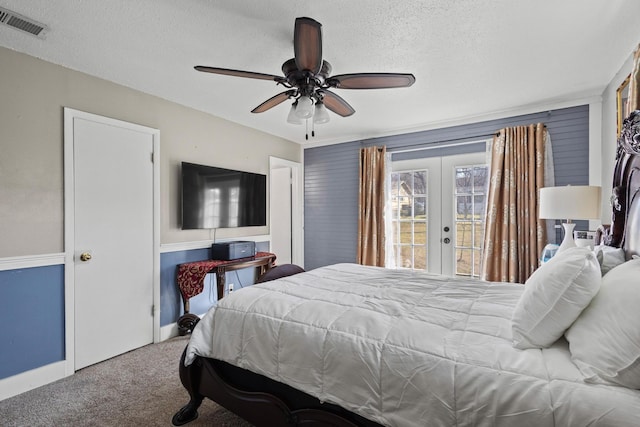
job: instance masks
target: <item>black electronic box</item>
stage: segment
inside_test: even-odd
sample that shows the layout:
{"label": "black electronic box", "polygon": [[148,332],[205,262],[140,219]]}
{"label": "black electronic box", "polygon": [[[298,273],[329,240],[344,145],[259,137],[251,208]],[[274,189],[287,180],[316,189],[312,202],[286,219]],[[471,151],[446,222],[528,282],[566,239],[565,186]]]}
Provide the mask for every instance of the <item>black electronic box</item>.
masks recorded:
{"label": "black electronic box", "polygon": [[255,245],[255,241],[229,241],[231,242],[216,243],[212,244],[212,259],[217,260],[232,260],[250,257],[254,257],[256,253]]}

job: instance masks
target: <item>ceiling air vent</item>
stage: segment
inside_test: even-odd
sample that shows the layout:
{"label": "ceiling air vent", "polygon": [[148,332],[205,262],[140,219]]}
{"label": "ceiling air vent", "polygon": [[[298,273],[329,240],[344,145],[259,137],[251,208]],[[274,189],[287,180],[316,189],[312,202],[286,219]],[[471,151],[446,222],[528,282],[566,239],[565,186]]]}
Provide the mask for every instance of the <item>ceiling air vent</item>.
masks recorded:
{"label": "ceiling air vent", "polygon": [[48,29],[45,25],[26,17],[6,9],[0,7],[0,24],[6,25],[42,38]]}

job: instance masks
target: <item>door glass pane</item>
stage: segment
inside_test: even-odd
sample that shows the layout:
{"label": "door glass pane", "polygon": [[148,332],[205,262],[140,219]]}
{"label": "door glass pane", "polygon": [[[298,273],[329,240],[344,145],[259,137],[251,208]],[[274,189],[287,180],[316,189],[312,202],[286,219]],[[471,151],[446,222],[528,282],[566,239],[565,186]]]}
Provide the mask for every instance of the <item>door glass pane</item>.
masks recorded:
{"label": "door glass pane", "polygon": [[473,271],[472,270],[472,250],[468,249],[456,249],[456,274],[460,275],[471,276]]}
{"label": "door glass pane", "polygon": [[474,195],[473,210],[474,219],[479,220],[484,220],[485,210],[485,195]]}
{"label": "door glass pane", "polygon": [[416,245],[414,248],[414,264],[413,269],[422,269],[427,270],[427,251],[426,246],[420,246]]}
{"label": "door glass pane", "polygon": [[408,268],[412,268],[413,264],[413,255],[412,246],[400,246],[400,255],[398,265],[399,267]]}
{"label": "door glass pane", "polygon": [[400,244],[412,244],[413,236],[412,223],[407,221],[403,221],[399,222],[400,226],[399,241]]}
{"label": "door glass pane", "polygon": [[488,184],[487,180],[488,174],[488,169],[486,165],[480,166],[474,166],[473,171],[475,192],[484,192],[487,187],[488,189]]}
{"label": "door glass pane", "polygon": [[480,250],[475,250],[472,252],[474,257],[473,266],[473,271],[475,272],[479,272],[481,271],[481,267],[482,251]]}
{"label": "door glass pane", "polygon": [[484,238],[484,221],[476,221],[478,222],[474,222],[474,242],[473,247],[476,248],[480,249],[482,246]]}
{"label": "door glass pane", "polygon": [[473,174],[472,176],[473,169],[469,167],[460,167],[456,169],[456,189],[458,194],[465,193],[471,193],[473,186]]}
{"label": "door glass pane", "polygon": [[398,194],[399,194],[398,190],[399,176],[396,174],[392,174],[391,177],[390,181],[391,181],[390,185],[391,189],[391,193],[392,199],[397,199]]}
{"label": "door glass pane", "polygon": [[392,196],[391,199],[391,210],[392,218],[397,218],[399,214],[398,209],[399,204],[398,199],[396,196]]}
{"label": "door glass pane", "polygon": [[427,195],[427,171],[417,171],[413,173],[414,179],[414,195]]}
{"label": "door glass pane", "polygon": [[413,230],[413,236],[414,240],[413,243],[417,245],[424,245],[426,248],[427,240],[427,222],[423,221],[419,222],[415,221],[413,225],[414,229]]}
{"label": "door glass pane", "polygon": [[456,247],[464,247],[468,248],[472,247],[473,239],[472,226],[472,222],[456,222]]}
{"label": "door glass pane", "polygon": [[473,207],[472,202],[472,196],[468,196],[456,196],[456,220],[470,220],[472,216],[472,211]]}
{"label": "door glass pane", "polygon": [[426,217],[426,197],[415,197],[414,200],[414,218],[417,219],[425,219]]}

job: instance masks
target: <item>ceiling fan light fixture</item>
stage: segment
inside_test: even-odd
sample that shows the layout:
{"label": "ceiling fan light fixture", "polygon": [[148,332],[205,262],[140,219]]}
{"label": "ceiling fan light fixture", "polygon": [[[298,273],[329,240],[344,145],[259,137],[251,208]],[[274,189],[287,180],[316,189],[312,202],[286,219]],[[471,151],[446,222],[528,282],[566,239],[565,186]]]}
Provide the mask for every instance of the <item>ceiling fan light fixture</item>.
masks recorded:
{"label": "ceiling fan light fixture", "polygon": [[292,104],[287,117],[287,122],[291,124],[299,125],[303,124],[303,120],[297,116],[296,111],[296,107],[298,103],[298,101],[293,102]]}
{"label": "ceiling fan light fixture", "polygon": [[310,118],[313,137],[314,135],[314,125],[330,122],[330,118],[327,109],[341,117],[349,117],[355,113],[354,108],[344,99],[330,89],[376,89],[409,87],[415,83],[415,77],[408,73],[372,73],[368,72],[331,75],[332,68],[330,63],[323,59],[322,38],[322,25],[313,19],[306,17],[298,17],[295,21],[293,42],[294,46],[294,57],[285,61],[281,68],[283,76],[233,69],[197,65],[195,70],[214,74],[276,82],[288,89],[268,99],[253,109],[250,113],[262,113],[290,99],[295,99],[287,117],[287,122],[291,124],[306,124],[308,130]]}
{"label": "ceiling fan light fixture", "polygon": [[315,111],[313,119],[314,120],[314,124],[322,124],[326,123],[330,121],[330,117],[328,113],[327,109],[322,101],[318,101],[315,105]]}
{"label": "ceiling fan light fixture", "polygon": [[312,117],[314,112],[313,102],[311,98],[307,96],[302,96],[297,100],[297,104],[295,111],[296,116],[301,119],[308,119]]}

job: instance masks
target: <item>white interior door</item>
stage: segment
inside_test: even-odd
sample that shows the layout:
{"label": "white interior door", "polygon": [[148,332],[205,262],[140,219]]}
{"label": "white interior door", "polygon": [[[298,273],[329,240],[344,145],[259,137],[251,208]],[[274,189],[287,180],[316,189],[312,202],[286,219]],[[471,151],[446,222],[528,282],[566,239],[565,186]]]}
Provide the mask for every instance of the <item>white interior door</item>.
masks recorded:
{"label": "white interior door", "polygon": [[271,243],[271,251],[276,254],[278,264],[287,264],[292,262],[292,212],[291,200],[292,196],[291,175],[291,167],[282,167],[280,168],[272,169],[270,173],[270,221]]}
{"label": "white interior door", "polygon": [[73,262],[74,266],[74,316],[75,370],[153,342],[154,332],[154,170],[152,161],[154,149],[154,136],[130,124],[109,120],[105,123],[93,118],[75,117],[73,121],[73,170],[74,220]]}
{"label": "white interior door", "polygon": [[[392,191],[391,200],[393,223],[392,229],[394,242],[393,248],[395,267],[403,267],[427,270],[434,273],[449,275],[475,275],[479,266],[479,253],[481,244],[482,222],[484,215],[484,190],[480,189],[478,180],[474,180],[474,174],[485,164],[485,152],[442,157],[435,157],[397,161],[392,163]],[[477,181],[478,185],[474,188],[472,183]],[[468,266],[472,266],[468,274]]]}
{"label": "white interior door", "polygon": [[301,163],[275,157],[270,157],[270,169],[269,186],[270,210],[269,217],[271,241],[271,251],[277,255],[276,264],[292,263],[304,267],[303,236],[304,215],[303,210],[304,200],[302,180],[303,176]]}

